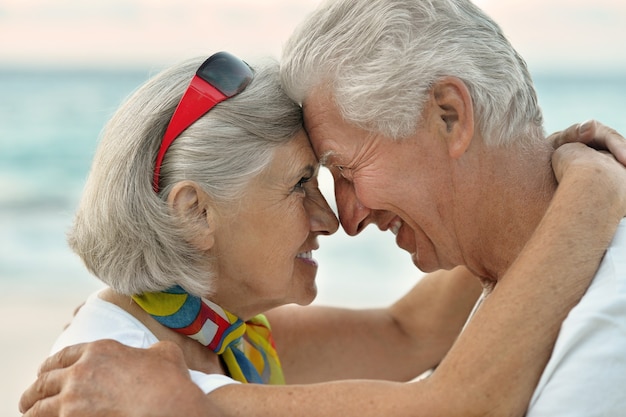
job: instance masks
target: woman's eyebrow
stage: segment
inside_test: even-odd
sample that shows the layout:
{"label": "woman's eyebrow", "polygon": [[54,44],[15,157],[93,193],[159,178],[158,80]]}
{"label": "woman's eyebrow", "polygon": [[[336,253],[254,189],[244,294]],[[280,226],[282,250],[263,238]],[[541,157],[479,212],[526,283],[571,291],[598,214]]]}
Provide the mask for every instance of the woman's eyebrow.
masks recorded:
{"label": "woman's eyebrow", "polygon": [[320,165],[316,165],[308,164],[300,171],[302,176],[305,176],[312,177],[316,174],[317,168]]}

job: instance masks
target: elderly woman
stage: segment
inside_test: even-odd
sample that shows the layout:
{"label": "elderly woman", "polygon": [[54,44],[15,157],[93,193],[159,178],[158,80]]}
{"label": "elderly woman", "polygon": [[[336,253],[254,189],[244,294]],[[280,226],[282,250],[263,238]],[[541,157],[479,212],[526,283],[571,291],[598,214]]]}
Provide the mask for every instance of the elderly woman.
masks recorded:
{"label": "elderly woman", "polygon": [[[542,242],[545,235],[568,242],[571,235],[562,218],[589,223],[596,213],[558,208],[578,203],[557,198],[526,248],[478,312],[433,377],[407,384],[378,381],[358,381],[278,387],[261,385],[327,381],[343,378],[366,378],[405,381],[438,364],[455,339],[479,292],[466,269],[437,272],[424,278],[410,293],[388,309],[361,311],[315,308],[279,308],[260,316],[265,311],[287,303],[308,304],[314,299],[316,264],[311,257],[319,234],[332,234],[339,225],[315,184],[318,163],[301,125],[301,112],[280,89],[275,65],[261,66],[252,71],[239,59],[220,52],[202,63],[193,60],[161,73],[135,93],[115,115],[105,130],[70,238],[71,245],[92,272],[111,287],[90,298],[55,345],[55,350],[77,343],[111,338],[130,346],[147,347],[156,344],[157,349],[125,351],[130,370],[122,378],[142,379],[132,372],[152,371],[149,386],[130,396],[128,379],[102,385],[100,380],[77,384],[61,384],[62,370],[41,379],[25,396],[21,408],[28,409],[39,397],[53,396],[27,411],[27,416],[52,415],[67,401],[74,403],[59,415],[87,409],[90,416],[107,415],[112,399],[100,401],[76,391],[126,392],[114,398],[116,409],[143,415],[211,415],[211,402],[220,408],[220,415],[417,415],[446,415],[453,408],[467,416],[472,404],[491,406],[496,396],[500,410],[521,413],[544,366],[563,318],[583,293],[592,276],[591,267],[572,272],[553,263],[555,258],[565,264],[579,256],[597,265],[602,251],[589,251],[586,247],[605,247],[616,222],[601,222],[584,236],[588,240],[565,251]],[[209,396],[204,396],[172,367],[172,355],[159,350],[158,340],[175,342],[181,349],[193,381]],[[139,357],[157,359],[150,370],[135,360]],[[72,350],[66,350],[60,367],[72,365]],[[104,379],[111,373],[89,372]],[[113,364],[100,354],[107,370]],[[237,386],[234,381],[257,383]]]}
{"label": "elderly woman", "polygon": [[316,295],[315,278],[317,266],[311,254],[318,247],[317,236],[335,233],[338,221],[316,185],[318,164],[302,127],[300,108],[285,96],[278,85],[276,65],[265,65],[254,72],[244,62],[226,53],[218,53],[206,60],[193,76],[201,62],[194,59],[163,72],[143,86],[119,109],[105,129],[69,239],[70,246],[82,259],[89,270],[111,288],[90,298],[55,345],[53,350],[82,341],[111,338],[132,346],[147,347],[161,340],[173,340],[199,365],[192,377],[206,392],[229,380],[219,374],[226,373],[239,381],[283,383],[282,371],[270,336],[267,320],[257,314],[286,303],[309,304]]}

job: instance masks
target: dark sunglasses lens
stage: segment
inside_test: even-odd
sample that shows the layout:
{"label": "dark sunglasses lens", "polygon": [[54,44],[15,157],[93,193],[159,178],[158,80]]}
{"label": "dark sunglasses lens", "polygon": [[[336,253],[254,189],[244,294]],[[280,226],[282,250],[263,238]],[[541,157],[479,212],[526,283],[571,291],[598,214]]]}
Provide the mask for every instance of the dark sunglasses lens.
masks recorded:
{"label": "dark sunglasses lens", "polygon": [[242,91],[249,84],[253,77],[253,73],[249,66],[242,60],[226,52],[220,52],[213,55],[203,63],[197,71],[197,75],[217,89],[223,94],[228,97],[232,97]]}

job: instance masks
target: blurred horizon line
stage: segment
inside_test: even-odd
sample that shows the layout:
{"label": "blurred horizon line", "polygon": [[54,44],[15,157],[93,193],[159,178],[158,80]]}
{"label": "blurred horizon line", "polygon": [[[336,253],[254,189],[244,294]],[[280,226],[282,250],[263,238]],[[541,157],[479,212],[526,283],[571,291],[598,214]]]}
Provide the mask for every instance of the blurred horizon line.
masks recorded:
{"label": "blurred horizon line", "polygon": [[[73,63],[66,64],[52,63],[41,64],[36,66],[28,63],[0,63],[0,74],[21,74],[60,73],[68,74],[73,73],[89,74],[106,73],[131,73],[154,74],[174,64],[174,62],[137,63],[129,64],[115,63],[104,64],[83,62],[79,64]],[[528,68],[533,77],[539,76],[544,77],[591,78],[596,80],[600,78],[614,79],[626,77],[626,66],[598,67],[573,68],[571,65],[566,68],[552,66],[538,66]]]}

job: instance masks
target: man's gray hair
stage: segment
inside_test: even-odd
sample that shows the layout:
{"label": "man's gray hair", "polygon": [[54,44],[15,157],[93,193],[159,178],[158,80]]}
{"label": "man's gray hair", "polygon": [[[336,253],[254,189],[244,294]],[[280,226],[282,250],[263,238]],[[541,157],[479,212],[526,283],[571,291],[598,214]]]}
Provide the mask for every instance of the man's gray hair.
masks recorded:
{"label": "man's gray hair", "polygon": [[415,132],[426,99],[433,84],[446,75],[457,77],[466,84],[472,97],[477,128],[489,145],[500,145],[524,135],[543,140],[542,117],[527,65],[506,39],[499,26],[468,0],[331,0],[321,6],[298,27],[285,46],[281,63],[281,78],[286,91],[296,101],[302,103],[316,87],[330,88],[336,103],[345,120],[359,127],[395,138],[407,137]]}
{"label": "man's gray hair", "polygon": [[161,172],[161,190],[158,195],[153,191],[152,182],[155,159],[162,138],[173,112],[185,89],[204,58],[197,58],[177,65],[158,74],[132,94],[113,116],[104,129],[75,219],[74,224],[68,235],[69,244],[92,273],[119,293],[132,294],[162,290],[177,284],[197,295],[209,295],[213,277],[207,267],[207,257],[188,242],[193,233],[192,226],[170,212],[165,201],[174,184],[183,180],[195,181],[219,204],[234,204],[248,183],[269,165],[276,147],[289,141],[302,129],[301,108],[284,93],[279,83],[278,64],[274,61],[265,61],[256,67],[254,80],[242,93],[219,104],[180,135],[166,153]]}

